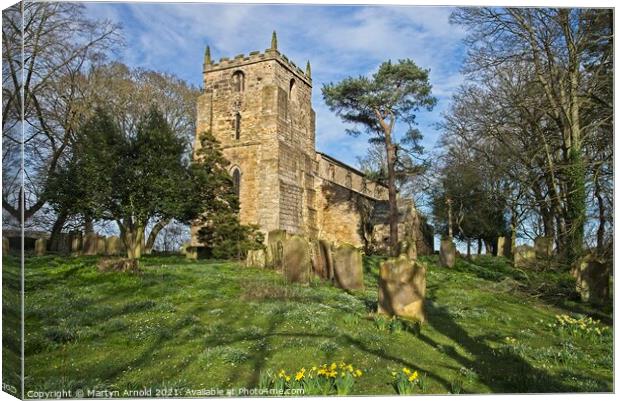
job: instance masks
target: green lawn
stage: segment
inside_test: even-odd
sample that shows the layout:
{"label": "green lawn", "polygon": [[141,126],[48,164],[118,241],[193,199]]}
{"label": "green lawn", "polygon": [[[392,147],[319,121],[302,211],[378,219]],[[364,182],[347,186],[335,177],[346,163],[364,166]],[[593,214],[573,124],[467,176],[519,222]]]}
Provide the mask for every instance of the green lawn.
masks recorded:
{"label": "green lawn", "polygon": [[[280,275],[270,270],[250,269],[228,262],[189,262],[177,257],[145,258],[143,276],[97,272],[96,259],[51,257],[29,258],[26,267],[26,392],[82,389],[119,390],[149,388],[184,389],[258,387],[262,372],[284,369],[289,372],[319,364],[344,361],[364,371],[353,386],[352,394],[395,394],[391,372],[408,368],[426,378],[418,393],[471,393],[613,391],[612,329],[601,322],[602,333],[554,328],[556,317],[581,307],[574,303],[538,299],[519,285],[526,277],[503,261],[485,258],[469,263],[460,260],[454,271],[436,266],[436,257],[425,259],[429,264],[426,307],[428,322],[421,327],[376,317],[378,258],[366,258],[365,291],[348,293],[318,281],[306,286],[285,284]],[[18,268],[17,259],[6,258],[2,273]],[[608,321],[611,314],[598,314],[596,318]]]}

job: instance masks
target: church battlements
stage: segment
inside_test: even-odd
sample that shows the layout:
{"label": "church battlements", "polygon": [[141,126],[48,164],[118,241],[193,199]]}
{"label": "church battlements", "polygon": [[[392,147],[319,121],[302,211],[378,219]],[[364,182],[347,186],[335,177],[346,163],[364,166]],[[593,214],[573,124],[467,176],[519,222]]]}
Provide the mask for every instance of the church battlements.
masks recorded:
{"label": "church battlements", "polygon": [[312,81],[309,62],[307,62],[306,71],[304,71],[284,54],[277,50],[277,38],[274,30],[272,38],[272,46],[264,51],[251,51],[248,55],[242,54],[237,54],[234,58],[222,57],[216,63],[211,57],[209,46],[206,48],[203,66],[203,73],[207,73],[221,70],[237,68],[251,64],[271,60],[275,60],[308,85],[312,87]]}

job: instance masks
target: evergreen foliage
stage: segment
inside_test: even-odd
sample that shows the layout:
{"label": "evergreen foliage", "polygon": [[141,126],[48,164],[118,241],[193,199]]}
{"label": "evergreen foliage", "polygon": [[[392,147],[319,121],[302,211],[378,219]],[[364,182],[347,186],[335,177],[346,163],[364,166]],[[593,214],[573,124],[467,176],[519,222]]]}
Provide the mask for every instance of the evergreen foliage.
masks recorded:
{"label": "evergreen foliage", "polygon": [[192,176],[195,181],[194,186],[200,193],[199,199],[209,199],[208,203],[199,202],[200,211],[197,220],[202,227],[198,233],[199,239],[206,247],[208,256],[220,259],[243,258],[249,249],[261,249],[264,238],[255,225],[241,225],[239,221],[239,200],[233,184],[233,180],[227,169],[229,163],[221,153],[218,142],[210,132],[205,132],[200,137],[200,146],[196,151],[196,160],[192,166]]}

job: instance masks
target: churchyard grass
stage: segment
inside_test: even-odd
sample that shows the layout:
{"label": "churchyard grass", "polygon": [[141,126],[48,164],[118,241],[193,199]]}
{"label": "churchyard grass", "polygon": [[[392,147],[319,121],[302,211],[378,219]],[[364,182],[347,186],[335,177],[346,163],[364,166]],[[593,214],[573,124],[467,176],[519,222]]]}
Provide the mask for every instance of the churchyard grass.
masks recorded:
{"label": "churchyard grass", "polygon": [[[612,391],[612,338],[609,313],[600,312],[594,317],[602,323],[581,319],[573,311],[592,312],[571,301],[557,302],[526,290],[523,274],[534,280],[535,273],[519,272],[500,259],[480,258],[467,262],[459,260],[454,269],[440,268],[436,256],[421,259],[428,263],[426,312],[428,321],[423,325],[375,316],[379,257],[365,258],[365,290],[346,292],[314,279],[309,285],[287,284],[275,271],[246,268],[228,261],[187,261],[178,256],[142,258],[143,274],[103,273],[96,269],[97,257],[66,257],[48,256],[26,259],[26,340],[25,345],[26,391],[81,390],[122,391],[152,388],[152,395],[200,395],[187,390],[255,388],[273,385],[278,372],[285,371],[294,381],[296,372],[334,363],[352,364],[361,373],[345,383],[347,394],[395,394],[397,387],[392,372],[418,372],[411,382],[401,383],[405,393],[495,393],[588,391]],[[6,257],[3,266],[5,291],[13,283],[18,267],[18,259]],[[176,389],[175,394],[156,393],[156,389]],[[4,324],[5,339],[16,330]],[[591,330],[580,330],[582,323]]]}

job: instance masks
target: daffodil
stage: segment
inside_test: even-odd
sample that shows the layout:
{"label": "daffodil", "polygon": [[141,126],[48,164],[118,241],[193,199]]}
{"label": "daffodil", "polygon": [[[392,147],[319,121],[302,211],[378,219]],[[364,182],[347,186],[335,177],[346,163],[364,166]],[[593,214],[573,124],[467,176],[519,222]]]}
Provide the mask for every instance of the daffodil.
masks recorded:
{"label": "daffodil", "polygon": [[362,375],[362,371],[360,369],[356,369],[358,370],[355,370],[355,374],[357,377],[361,377]]}
{"label": "daffodil", "polygon": [[403,373],[407,374],[408,375],[412,374],[411,373],[411,371],[407,368],[406,367],[402,369]]}

